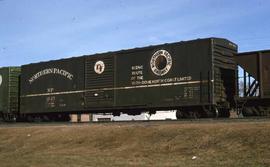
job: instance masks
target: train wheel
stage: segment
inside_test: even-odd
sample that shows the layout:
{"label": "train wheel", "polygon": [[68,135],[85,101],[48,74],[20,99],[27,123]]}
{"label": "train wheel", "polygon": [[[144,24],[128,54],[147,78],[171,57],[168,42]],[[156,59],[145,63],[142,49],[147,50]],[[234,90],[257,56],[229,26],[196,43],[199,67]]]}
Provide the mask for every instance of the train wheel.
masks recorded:
{"label": "train wheel", "polygon": [[65,122],[70,121],[70,116],[67,114],[55,114],[51,115],[53,116],[53,121],[60,122]]}
{"label": "train wheel", "polygon": [[63,118],[64,122],[65,120],[66,122],[71,120],[70,116],[68,115],[70,114],[64,114]]}
{"label": "train wheel", "polygon": [[247,107],[244,107],[242,111],[243,116],[247,117],[248,116],[252,116],[253,114],[253,110],[252,112],[251,108]]}
{"label": "train wheel", "polygon": [[219,114],[219,110],[214,106],[202,106],[202,110],[205,115],[203,116],[206,118],[217,118]]}
{"label": "train wheel", "polygon": [[258,106],[258,111],[260,112],[260,116],[270,116],[270,107],[260,106]]}
{"label": "train wheel", "polygon": [[120,116],[122,114],[119,112],[113,112],[113,116]]}
{"label": "train wheel", "polygon": [[229,109],[217,109],[219,110],[218,115],[219,118],[229,118],[230,117],[230,113]]}
{"label": "train wheel", "polygon": [[224,116],[225,118],[229,118],[230,117],[230,113],[229,109],[224,109]]}
{"label": "train wheel", "polygon": [[176,113],[176,117],[177,119],[181,119],[184,118],[183,113],[181,110],[177,110]]}
{"label": "train wheel", "polygon": [[201,111],[197,110],[188,110],[184,111],[180,110],[177,110],[176,114],[176,118],[179,119],[195,119],[202,118],[202,114]]}
{"label": "train wheel", "polygon": [[219,113],[219,111],[217,110],[214,110],[206,112],[206,118],[217,118]]}
{"label": "train wheel", "polygon": [[45,122],[50,122],[50,118],[48,116],[44,115],[42,118],[42,121]]}
{"label": "train wheel", "polygon": [[187,111],[177,110],[176,115],[177,119],[186,119],[193,118],[193,113],[192,113],[189,111]]}
{"label": "train wheel", "polygon": [[261,114],[259,110],[254,106],[249,108],[252,110],[252,116],[260,116]]}
{"label": "train wheel", "polygon": [[29,122],[34,122],[34,117],[30,115],[27,115],[26,117],[26,121]]}
{"label": "train wheel", "polygon": [[203,117],[202,116],[201,111],[197,110],[192,110],[194,111],[190,111],[190,118],[198,119]]}

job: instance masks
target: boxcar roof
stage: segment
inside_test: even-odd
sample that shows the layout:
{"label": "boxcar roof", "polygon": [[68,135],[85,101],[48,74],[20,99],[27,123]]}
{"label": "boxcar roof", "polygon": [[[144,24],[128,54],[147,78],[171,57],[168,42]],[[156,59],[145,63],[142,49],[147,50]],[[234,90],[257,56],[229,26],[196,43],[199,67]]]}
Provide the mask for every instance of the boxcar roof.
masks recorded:
{"label": "boxcar roof", "polygon": [[62,61],[77,58],[88,56],[100,55],[105,54],[116,53],[125,53],[137,51],[141,50],[148,49],[156,47],[158,47],[166,45],[171,45],[183,43],[188,43],[196,41],[207,40],[212,40],[210,39],[219,40],[223,40],[228,41],[234,44],[234,43],[228,40],[229,39],[213,37],[208,37],[210,38],[200,38],[191,40],[175,42],[170,43],[166,43],[154,45],[152,45],[144,47],[139,47],[128,49],[124,49],[115,51],[111,51],[98,53],[90,54],[88,55],[74,56],[67,58],[58,59],[46,61],[42,61],[33,63],[26,64],[21,66],[36,64],[58,61]]}
{"label": "boxcar roof", "polygon": [[237,56],[243,56],[253,54],[259,53],[259,52],[263,53],[270,52],[270,50],[259,50],[257,51],[251,51],[238,53]]}

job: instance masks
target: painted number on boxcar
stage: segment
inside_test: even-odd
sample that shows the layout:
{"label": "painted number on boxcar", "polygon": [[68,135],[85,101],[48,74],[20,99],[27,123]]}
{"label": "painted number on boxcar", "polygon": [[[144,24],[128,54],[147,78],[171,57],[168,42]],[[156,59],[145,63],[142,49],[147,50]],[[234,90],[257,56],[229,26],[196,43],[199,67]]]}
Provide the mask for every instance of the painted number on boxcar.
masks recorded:
{"label": "painted number on boxcar", "polygon": [[193,96],[198,96],[198,93],[200,89],[198,86],[193,86],[195,87],[184,87],[184,98],[191,99],[195,97]]}

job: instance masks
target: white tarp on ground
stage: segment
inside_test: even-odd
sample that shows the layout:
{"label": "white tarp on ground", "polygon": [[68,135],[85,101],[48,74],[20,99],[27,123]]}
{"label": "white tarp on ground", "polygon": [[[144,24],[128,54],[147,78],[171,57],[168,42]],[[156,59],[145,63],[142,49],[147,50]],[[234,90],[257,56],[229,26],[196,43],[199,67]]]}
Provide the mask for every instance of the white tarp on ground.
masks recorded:
{"label": "white tarp on ground", "polygon": [[113,121],[122,121],[139,120],[158,120],[173,119],[171,120],[176,119],[176,111],[173,110],[169,111],[157,111],[157,113],[150,116],[146,113],[142,113],[144,114],[134,116],[125,114],[121,114],[121,116],[115,116],[115,117],[112,115],[94,114],[93,115],[93,121],[98,121],[100,119],[111,119]]}

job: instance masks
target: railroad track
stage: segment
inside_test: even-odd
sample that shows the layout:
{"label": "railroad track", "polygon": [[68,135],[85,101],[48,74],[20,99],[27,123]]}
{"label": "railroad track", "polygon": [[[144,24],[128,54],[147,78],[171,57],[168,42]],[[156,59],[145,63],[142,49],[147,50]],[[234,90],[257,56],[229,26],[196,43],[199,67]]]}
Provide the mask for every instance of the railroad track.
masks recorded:
{"label": "railroad track", "polygon": [[44,126],[75,126],[90,125],[88,126],[95,125],[103,125],[107,126],[112,125],[123,125],[127,124],[132,125],[132,124],[139,125],[152,125],[159,124],[157,125],[164,124],[187,124],[192,123],[199,124],[203,124],[208,123],[206,124],[213,123],[235,123],[256,122],[270,122],[270,117],[250,117],[246,118],[215,118],[195,119],[191,119],[171,120],[146,120],[126,121],[112,121],[92,122],[41,122],[20,122],[14,123],[0,122],[0,128],[11,127],[23,127]]}

